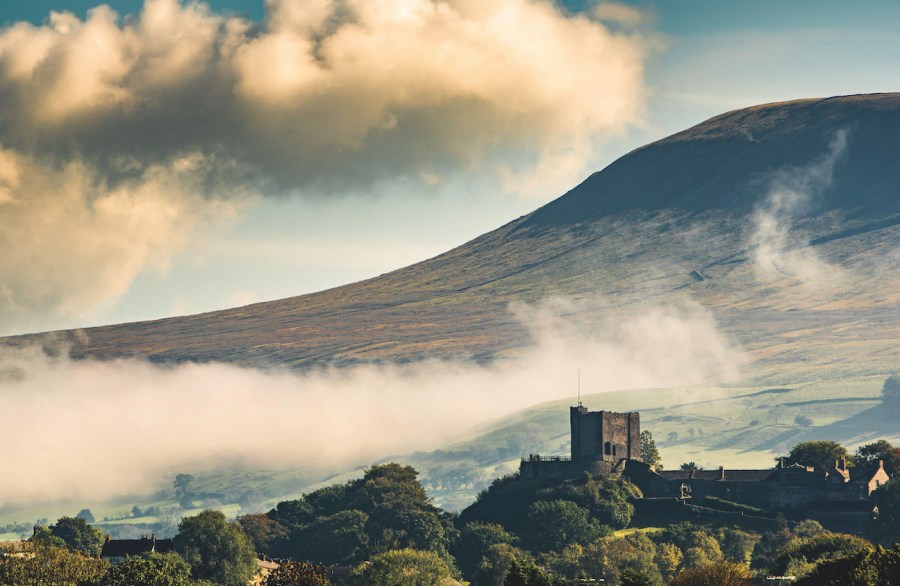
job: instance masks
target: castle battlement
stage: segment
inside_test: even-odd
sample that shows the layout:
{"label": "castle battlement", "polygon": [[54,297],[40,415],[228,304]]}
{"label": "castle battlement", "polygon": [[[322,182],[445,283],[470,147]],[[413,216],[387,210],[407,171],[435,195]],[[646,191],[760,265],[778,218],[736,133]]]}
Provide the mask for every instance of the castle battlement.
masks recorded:
{"label": "castle battlement", "polygon": [[570,457],[558,456],[542,456],[533,454],[520,462],[520,476],[524,478],[567,478],[574,477],[584,471],[604,475],[617,475],[621,473],[627,460],[640,460],[640,418],[638,412],[620,413],[608,411],[590,411],[581,404],[570,408],[571,453]]}

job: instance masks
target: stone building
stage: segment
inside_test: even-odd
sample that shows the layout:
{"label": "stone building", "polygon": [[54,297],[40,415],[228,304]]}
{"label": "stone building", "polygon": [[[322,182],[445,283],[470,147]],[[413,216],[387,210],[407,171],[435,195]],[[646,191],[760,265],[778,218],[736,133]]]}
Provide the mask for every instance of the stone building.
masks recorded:
{"label": "stone building", "polygon": [[598,411],[592,412],[580,404],[570,408],[570,425],[571,443],[570,456],[541,456],[534,453],[520,462],[520,477],[525,478],[572,478],[585,471],[597,474],[618,475],[623,472],[628,461],[640,461],[640,423],[639,412],[619,413],[608,411]]}
{"label": "stone building", "polygon": [[113,564],[120,563],[127,556],[136,556],[144,554],[157,553],[170,553],[175,551],[173,539],[157,539],[155,533],[149,537],[144,536],[139,539],[128,539],[116,540],[112,539],[107,535],[101,551],[101,558],[106,560]]}

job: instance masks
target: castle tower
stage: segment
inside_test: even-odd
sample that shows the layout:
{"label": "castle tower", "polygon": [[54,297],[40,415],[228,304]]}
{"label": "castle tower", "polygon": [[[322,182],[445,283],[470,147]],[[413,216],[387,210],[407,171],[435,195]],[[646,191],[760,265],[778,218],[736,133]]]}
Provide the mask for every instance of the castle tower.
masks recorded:
{"label": "castle tower", "polygon": [[607,411],[591,412],[581,404],[570,408],[571,446],[571,457],[573,461],[582,462],[599,460],[615,462],[622,459],[640,460],[640,429],[639,412],[619,413]]}

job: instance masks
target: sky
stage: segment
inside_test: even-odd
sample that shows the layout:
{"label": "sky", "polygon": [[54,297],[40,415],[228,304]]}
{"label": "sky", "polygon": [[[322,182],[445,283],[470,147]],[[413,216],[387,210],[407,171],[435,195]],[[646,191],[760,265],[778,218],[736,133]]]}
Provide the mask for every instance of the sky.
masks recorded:
{"label": "sky", "polygon": [[696,0],[621,3],[521,0],[215,0],[204,4],[162,0],[114,0],[97,9],[97,1],[5,0],[0,9],[0,335],[107,324],[201,312],[316,291],[374,276],[434,256],[541,206],[630,150],[731,109],[789,99],[899,90],[900,6],[897,2],[765,1],[751,3]]}

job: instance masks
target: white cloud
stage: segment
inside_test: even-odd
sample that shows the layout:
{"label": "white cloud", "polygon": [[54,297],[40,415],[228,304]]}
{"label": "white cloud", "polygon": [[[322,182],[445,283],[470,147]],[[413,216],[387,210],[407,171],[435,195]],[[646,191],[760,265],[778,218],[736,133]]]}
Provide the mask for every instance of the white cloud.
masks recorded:
{"label": "white cloud", "polygon": [[72,160],[59,168],[13,152],[0,150],[0,192],[6,196],[0,204],[0,315],[5,332],[36,328],[62,321],[114,301],[125,292],[136,275],[146,267],[164,271],[175,255],[187,246],[194,231],[205,222],[220,222],[234,214],[242,201],[236,194],[226,199],[201,197],[197,183],[202,176],[198,170],[208,164],[200,157],[178,159],[166,167],[154,165],[144,168],[132,179],[111,184],[82,162]]}
{"label": "white cloud", "polygon": [[601,20],[565,14],[551,1],[509,0],[268,0],[264,24],[214,13],[202,3],[173,0],[146,0],[140,14],[123,19],[107,6],[96,7],[82,20],[67,12],[53,12],[42,27],[20,22],[0,31],[0,230],[0,241],[13,252],[0,256],[0,317],[5,332],[61,323],[115,301],[145,267],[163,267],[193,241],[197,223],[234,212],[234,195],[373,191],[380,184],[419,182],[423,191],[463,172],[498,178],[509,191],[542,193],[567,187],[583,173],[596,143],[638,121],[645,99],[643,68],[651,46],[646,32],[612,31]]}
{"label": "white cloud", "polygon": [[180,151],[216,153],[246,165],[285,188],[317,186],[333,189],[404,176],[439,176],[447,171],[508,165],[512,154],[520,168],[573,151],[582,171],[596,140],[638,121],[645,98],[643,68],[652,44],[644,33],[611,31],[601,20],[564,14],[550,1],[503,0],[487,3],[470,0],[269,0],[265,23],[258,28],[243,20],[214,14],[201,3],[180,4],[175,0],[147,0],[139,17],[123,21],[108,7],[95,8],[83,22],[68,13],[54,13],[43,28],[20,23],[0,33],[0,104],[9,114],[0,127],[0,142],[15,149],[38,146],[65,156],[76,151],[99,162],[112,153],[141,161],[165,159]]}

